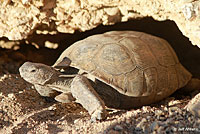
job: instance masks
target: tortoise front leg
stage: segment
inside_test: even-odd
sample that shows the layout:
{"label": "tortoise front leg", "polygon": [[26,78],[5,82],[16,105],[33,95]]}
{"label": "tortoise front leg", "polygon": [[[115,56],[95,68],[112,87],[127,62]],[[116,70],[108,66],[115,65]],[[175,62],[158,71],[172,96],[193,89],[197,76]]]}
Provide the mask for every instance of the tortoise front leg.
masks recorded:
{"label": "tortoise front leg", "polygon": [[107,113],[105,109],[105,105],[103,101],[99,96],[92,86],[91,85],[87,78],[81,75],[77,75],[73,80],[71,86],[71,92],[74,98],[76,98],[76,102],[80,103],[89,113],[91,116],[91,121],[96,121],[96,119],[101,120],[106,118]]}

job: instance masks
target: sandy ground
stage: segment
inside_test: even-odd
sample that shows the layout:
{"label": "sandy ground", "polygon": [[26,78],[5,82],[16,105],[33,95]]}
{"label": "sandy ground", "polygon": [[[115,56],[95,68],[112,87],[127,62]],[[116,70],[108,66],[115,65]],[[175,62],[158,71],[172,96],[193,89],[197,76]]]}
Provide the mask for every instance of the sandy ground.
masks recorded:
{"label": "sandy ground", "polygon": [[26,82],[19,76],[18,69],[21,64],[28,58],[17,52],[13,52],[1,50],[0,61],[0,133],[3,134],[60,134],[77,133],[94,134],[98,133],[113,134],[152,133],[160,133],[158,134],[167,133],[167,134],[174,133],[200,133],[200,119],[195,117],[184,109],[185,106],[195,94],[193,93],[185,95],[184,94],[176,93],[164,100],[155,104],[148,106],[144,106],[138,109],[133,109],[129,111],[108,109],[109,115],[107,119],[103,121],[98,121],[94,123],[90,122],[90,117],[86,111],[78,104],[73,103],[67,104],[58,103],[52,99],[42,98],[36,91],[32,85]]}
{"label": "sandy ground", "polygon": [[20,78],[19,74],[4,74],[0,76],[0,101],[1,99],[0,108],[0,133],[5,134],[55,134],[78,133],[92,133],[90,134],[99,133],[117,134],[140,133],[180,133],[185,132],[196,133],[200,133],[200,119],[196,118],[184,109],[184,107],[188,102],[191,98],[188,96],[182,96],[181,99],[177,99],[176,95],[170,97],[163,101],[158,103],[151,106],[143,106],[142,108],[128,111],[122,110],[109,110],[109,114],[108,118],[104,121],[100,121],[93,123],[90,122],[90,117],[86,111],[78,104],[73,103],[69,104],[62,104],[54,101],[50,99],[46,99],[42,97],[34,90],[33,86],[27,83]]}

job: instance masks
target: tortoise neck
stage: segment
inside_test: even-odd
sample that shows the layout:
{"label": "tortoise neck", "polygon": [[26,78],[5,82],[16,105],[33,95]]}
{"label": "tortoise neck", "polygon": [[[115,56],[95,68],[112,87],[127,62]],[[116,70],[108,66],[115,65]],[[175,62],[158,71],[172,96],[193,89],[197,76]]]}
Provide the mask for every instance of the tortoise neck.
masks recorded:
{"label": "tortoise neck", "polygon": [[56,76],[53,76],[52,79],[51,79],[44,84],[47,85],[51,88],[56,89],[54,90],[59,91],[65,93],[70,92],[71,84],[73,80],[73,78],[76,76],[69,75],[71,76],[67,75],[60,75]]}

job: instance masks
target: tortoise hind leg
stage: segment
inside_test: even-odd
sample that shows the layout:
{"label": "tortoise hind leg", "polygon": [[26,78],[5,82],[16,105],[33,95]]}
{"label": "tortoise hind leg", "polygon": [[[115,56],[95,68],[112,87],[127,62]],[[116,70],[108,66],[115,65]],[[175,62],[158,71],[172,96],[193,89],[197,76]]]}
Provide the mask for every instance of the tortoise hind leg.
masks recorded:
{"label": "tortoise hind leg", "polygon": [[56,101],[64,103],[69,103],[74,101],[76,99],[74,98],[73,97],[71,93],[61,93],[61,94],[56,96],[55,99]]}
{"label": "tortoise hind leg", "polygon": [[77,75],[73,80],[71,86],[71,92],[74,98],[76,98],[76,102],[80,103],[89,113],[91,116],[91,121],[96,121],[96,119],[101,120],[106,118],[107,113],[105,109],[105,105],[103,101],[99,96],[92,86],[91,85],[87,78],[81,75]]}
{"label": "tortoise hind leg", "polygon": [[187,93],[192,92],[196,90],[199,90],[200,92],[200,79],[196,78],[192,78],[187,84],[187,85],[182,88],[181,87],[181,92],[183,92]]}

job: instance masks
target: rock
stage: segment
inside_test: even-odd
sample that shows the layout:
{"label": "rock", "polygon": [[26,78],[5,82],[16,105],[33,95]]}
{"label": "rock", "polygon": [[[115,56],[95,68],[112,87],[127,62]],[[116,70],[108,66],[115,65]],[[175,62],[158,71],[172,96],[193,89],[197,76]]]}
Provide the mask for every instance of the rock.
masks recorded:
{"label": "rock", "polygon": [[142,120],[138,123],[136,127],[138,128],[142,128],[140,127],[144,126],[144,123],[147,122],[146,118],[142,118]]}
{"label": "rock", "polygon": [[155,110],[155,115],[158,116],[162,115],[163,112],[160,110]]}
{"label": "rock", "polygon": [[[66,0],[59,1],[53,0],[42,0],[38,1],[28,0],[0,0],[0,37],[6,36],[11,40],[19,40],[27,38],[28,35],[32,34],[33,31],[47,29],[47,31],[51,31],[55,29],[60,32],[65,33],[74,33],[75,30],[84,31],[92,29],[96,27],[101,24],[105,25],[109,25],[113,24],[117,22],[123,22],[129,19],[136,19],[145,17],[150,16],[159,21],[168,20],[173,20],[177,25],[184,35],[188,37],[192,42],[194,44],[200,45],[200,33],[199,29],[200,15],[199,9],[200,1],[192,0],[188,1],[172,0],[174,1],[158,0],[153,1],[143,0],[114,0],[110,1],[106,0],[70,0],[72,1]],[[41,27],[37,29],[37,25],[47,24],[48,28]],[[46,31],[41,33],[47,33]]]}
{"label": "rock", "polygon": [[157,121],[154,121],[150,126],[151,131],[154,131],[158,129],[159,127],[159,125]]}
{"label": "rock", "polygon": [[13,99],[15,95],[13,93],[9,93],[11,94],[8,94],[8,98]]}
{"label": "rock", "polygon": [[188,108],[186,109],[194,115],[194,116],[199,117],[200,117],[200,93],[198,94],[187,104],[185,108]]}
{"label": "rock", "polygon": [[123,127],[119,125],[116,125],[114,128],[114,130],[119,131],[123,130]]}
{"label": "rock", "polygon": [[110,132],[109,130],[107,134],[120,134],[120,132],[116,131],[111,129]]}

